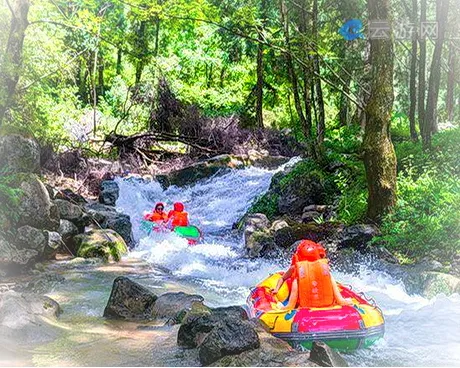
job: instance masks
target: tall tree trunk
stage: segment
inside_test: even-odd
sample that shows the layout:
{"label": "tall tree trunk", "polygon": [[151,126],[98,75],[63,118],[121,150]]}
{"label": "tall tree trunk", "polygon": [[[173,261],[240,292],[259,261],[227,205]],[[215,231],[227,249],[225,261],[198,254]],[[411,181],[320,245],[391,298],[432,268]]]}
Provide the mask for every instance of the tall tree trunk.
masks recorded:
{"label": "tall tree trunk", "polygon": [[[419,34],[420,53],[419,64],[418,103],[418,116],[419,128],[422,139],[425,135],[424,123],[425,121],[425,112],[426,80],[426,35]],[[426,22],[427,16],[427,0],[421,0],[421,6],[420,23],[422,24]]]}
{"label": "tall tree trunk", "polygon": [[15,0],[12,5],[8,2],[11,12],[11,16],[10,29],[6,47],[0,69],[0,127],[7,111],[13,101],[17,84],[21,73],[22,62],[23,44],[28,23],[27,17],[30,5],[29,0]]}
{"label": "tall tree trunk", "polygon": [[[413,35],[412,43],[411,56],[410,83],[410,106],[409,113],[410,129],[410,133],[412,141],[417,141],[418,137],[416,129],[416,116],[417,94],[416,77],[417,79],[417,47],[418,43],[417,38],[417,34],[416,31]],[[412,20],[413,24],[417,24],[417,0],[412,0],[412,10],[413,18]]]}
{"label": "tall tree trunk", "polygon": [[[344,126],[348,125],[349,121],[349,106],[350,108],[349,100],[343,92],[340,97],[339,114],[339,122],[340,126]],[[343,90],[345,93],[349,93],[350,89],[349,88],[351,80],[350,76],[346,75],[344,79],[345,83],[344,84]]]}
{"label": "tall tree trunk", "polygon": [[155,58],[156,57],[158,56],[159,48],[159,42],[160,24],[160,20],[158,16],[155,19],[155,33],[154,50],[153,54]]}
{"label": "tall tree trunk", "polygon": [[454,96],[455,88],[457,84],[456,76],[457,70],[457,56],[453,40],[450,43],[449,57],[448,64],[449,71],[448,69],[447,86],[446,103],[447,117],[450,122],[454,121],[454,117],[455,113],[454,108]]}
{"label": "tall tree trunk", "polygon": [[[146,28],[146,21],[141,21],[140,24],[139,28],[137,32],[138,43],[139,43],[137,52],[143,53],[147,51],[148,50],[141,49],[143,43],[144,43]],[[143,70],[145,65],[144,58],[143,56],[140,56],[137,61],[135,67],[135,85],[139,84],[141,79]]]}
{"label": "tall tree trunk", "polygon": [[105,92],[104,73],[104,59],[102,55],[99,56],[98,73],[98,92],[97,90],[99,100],[100,96],[104,96]]}
{"label": "tall tree trunk", "polygon": [[121,75],[122,71],[122,50],[120,47],[117,51],[116,71],[116,75]]}
{"label": "tall tree trunk", "polygon": [[441,76],[441,60],[444,43],[445,34],[449,7],[449,0],[437,0],[437,12],[438,34],[435,45],[430,71],[425,120],[425,135],[423,138],[423,144],[425,148],[431,148],[431,140],[432,132],[437,131],[437,107]]}
{"label": "tall tree trunk", "polygon": [[318,0],[314,0],[313,5],[313,10],[312,14],[313,20],[313,32],[314,38],[316,45],[315,44],[316,51],[314,55],[314,69],[316,74],[315,81],[316,103],[318,115],[316,123],[316,140],[318,144],[318,147],[321,147],[324,140],[325,134],[325,114],[323,94],[322,88],[321,81],[318,75],[320,75],[320,62],[318,54],[318,42],[319,38],[318,31]]}
{"label": "tall tree trunk", "polygon": [[263,69],[263,47],[262,43],[258,43],[257,60],[257,76],[256,91],[255,89],[256,95],[256,124],[258,128],[263,128],[263,87],[264,82]]}
{"label": "tall tree trunk", "polygon": [[[393,86],[394,60],[392,31],[390,26],[390,37],[383,39],[371,39],[371,64],[372,70],[371,95],[366,108],[367,119],[363,141],[364,162],[368,187],[368,202],[367,215],[370,220],[378,223],[393,208],[396,202],[396,157],[389,133],[394,95]],[[387,20],[391,19],[390,8],[391,10],[390,0],[368,0],[368,12],[370,20],[382,19]]]}

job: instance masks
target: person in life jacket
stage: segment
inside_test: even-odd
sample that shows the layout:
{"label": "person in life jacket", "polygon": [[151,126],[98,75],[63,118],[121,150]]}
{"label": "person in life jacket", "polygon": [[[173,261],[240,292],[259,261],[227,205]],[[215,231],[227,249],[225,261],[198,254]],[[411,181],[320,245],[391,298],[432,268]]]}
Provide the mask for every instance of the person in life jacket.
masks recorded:
{"label": "person in life jacket", "polygon": [[168,217],[166,213],[164,211],[164,205],[162,202],[158,202],[155,206],[151,213],[146,214],[144,217],[145,220],[154,222],[159,223],[164,223],[168,221]]}
{"label": "person in life jacket", "polygon": [[171,227],[174,228],[177,226],[188,226],[189,224],[188,217],[188,213],[184,211],[184,206],[181,202],[176,202],[173,206],[173,210],[171,210],[168,214],[168,220],[170,224]]}
{"label": "person in life jacket", "polygon": [[343,298],[334,279],[331,274],[326,256],[326,251],[321,245],[309,240],[302,240],[298,246],[292,258],[291,266],[288,270],[278,282],[277,286],[272,290],[275,295],[287,279],[292,277],[291,291],[289,297],[288,305],[278,305],[279,309],[291,310],[300,307],[315,307],[320,308],[335,305],[348,305],[352,304],[351,299]]}

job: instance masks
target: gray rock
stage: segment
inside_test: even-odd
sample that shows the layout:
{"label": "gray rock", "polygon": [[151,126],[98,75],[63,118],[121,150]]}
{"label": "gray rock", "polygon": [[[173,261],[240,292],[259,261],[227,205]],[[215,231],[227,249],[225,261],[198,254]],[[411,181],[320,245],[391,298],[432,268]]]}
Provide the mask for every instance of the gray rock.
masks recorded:
{"label": "gray rock", "polygon": [[349,247],[361,249],[366,247],[369,241],[376,236],[380,234],[379,230],[376,226],[367,224],[360,224],[347,227],[339,234],[339,239],[338,248],[345,248]]}
{"label": "gray rock", "polygon": [[268,254],[274,247],[274,242],[273,237],[270,232],[266,231],[256,231],[245,236],[244,241],[245,239],[245,247],[248,257],[254,258],[264,256]]}
{"label": "gray rock", "polygon": [[272,232],[275,232],[282,229],[282,228],[289,227],[288,223],[286,221],[282,220],[275,220],[272,224],[270,228],[271,233]]}
{"label": "gray rock", "polygon": [[214,327],[204,339],[199,348],[199,358],[202,365],[208,365],[213,363],[223,357],[230,355],[236,355],[249,350],[253,350],[260,347],[260,343],[259,338],[253,327],[249,322],[236,319],[224,319]]}
{"label": "gray rock", "polygon": [[72,191],[73,190],[67,189],[62,189],[64,190],[59,190],[55,195],[55,199],[60,199],[64,200],[69,201],[75,204],[86,204],[87,202],[85,198],[79,194]]}
{"label": "gray rock", "polygon": [[20,345],[27,345],[33,343],[49,341],[53,339],[57,336],[56,328],[47,323],[46,319],[55,319],[59,314],[61,310],[57,302],[50,298],[31,294],[21,294],[13,291],[9,291],[0,295],[0,326],[0,337]]}
{"label": "gray rock", "polygon": [[270,236],[268,230],[270,223],[266,215],[259,213],[246,215],[242,223],[245,246],[247,250],[249,256],[254,257],[260,256],[262,250],[268,245],[267,242],[270,243]]}
{"label": "gray rock", "polygon": [[94,221],[104,229],[111,229],[115,231],[122,236],[126,243],[130,248],[134,246],[134,240],[132,232],[132,226],[130,216],[122,213],[117,212],[113,207],[101,204],[95,203],[86,206],[87,213]]}
{"label": "gray rock", "polygon": [[32,249],[37,251],[40,256],[43,252],[48,242],[47,234],[43,231],[35,228],[28,225],[25,225],[17,229],[17,241],[14,242],[17,244],[18,249]]}
{"label": "gray rock", "polygon": [[315,211],[304,211],[301,218],[303,223],[307,223],[314,222],[322,216],[322,213]]}
{"label": "gray rock", "polygon": [[278,202],[278,209],[281,214],[298,215],[302,215],[303,210],[306,206],[324,202],[325,196],[325,189],[322,183],[322,178],[321,178],[313,173],[311,175],[299,177],[298,180],[288,182],[280,194]]}
{"label": "gray rock", "polygon": [[72,238],[79,233],[79,230],[76,225],[69,221],[70,220],[66,220],[62,219],[64,220],[60,220],[60,225],[58,231],[58,232],[61,236],[63,241],[66,242],[70,240]]}
{"label": "gray rock", "polygon": [[117,183],[115,181],[111,180],[106,180],[101,183],[100,187],[99,202],[103,204],[111,206],[115,206],[117,200],[119,196],[119,187]]}
{"label": "gray rock", "polygon": [[40,148],[38,144],[34,139],[15,134],[5,136],[0,137],[0,168],[9,172],[20,173],[18,172],[31,173],[40,173]]}
{"label": "gray rock", "polygon": [[154,304],[157,298],[150,290],[126,277],[117,277],[114,281],[110,297],[104,311],[104,317],[112,319],[143,320],[152,320],[152,313]]}
{"label": "gray rock", "polygon": [[428,271],[430,272],[421,272],[417,270],[413,270],[408,273],[408,277],[404,281],[409,293],[421,294],[423,296],[427,298],[432,298],[439,294],[443,294],[448,296],[455,293],[460,293],[460,278],[449,274],[438,272]]}
{"label": "gray rock", "polygon": [[74,204],[66,200],[61,199],[57,199],[53,201],[58,208],[60,214],[60,218],[66,220],[73,222],[78,222],[83,216],[83,212],[80,206]]}
{"label": "gray rock", "polygon": [[52,259],[56,254],[63,246],[63,241],[61,235],[57,232],[50,232],[46,231],[48,238],[47,247],[45,248],[44,255],[46,259]]}
{"label": "gray rock", "polygon": [[336,352],[323,342],[313,342],[312,348],[310,354],[310,360],[316,363],[320,366],[325,367],[348,367],[348,363],[345,360],[340,354]]}
{"label": "gray rock", "polygon": [[52,216],[51,209],[52,205],[47,191],[43,183],[35,175],[31,174],[23,179],[19,186],[22,193],[17,213],[18,219],[16,222],[16,226],[27,225],[40,229],[54,230],[55,224],[55,220]]}
{"label": "gray rock", "polygon": [[14,245],[6,239],[0,236],[0,269],[7,274],[12,273],[16,273],[25,267],[31,265],[39,256],[39,252],[34,249],[19,249]]}
{"label": "gray rock", "polygon": [[153,308],[152,313],[153,318],[158,320],[173,321],[178,320],[178,315],[192,308],[193,303],[199,302],[203,302],[204,298],[202,296],[189,294],[182,292],[173,292],[160,295],[157,299]]}

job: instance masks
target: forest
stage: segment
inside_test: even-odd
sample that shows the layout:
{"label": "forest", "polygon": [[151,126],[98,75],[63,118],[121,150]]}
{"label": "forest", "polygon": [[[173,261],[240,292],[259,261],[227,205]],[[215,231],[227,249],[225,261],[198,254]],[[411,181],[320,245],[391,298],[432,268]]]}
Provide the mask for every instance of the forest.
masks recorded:
{"label": "forest", "polygon": [[[371,222],[379,225],[381,233],[374,241],[385,244],[401,261],[410,263],[426,256],[436,257],[446,265],[459,254],[459,215],[460,191],[458,154],[460,110],[460,29],[459,25],[460,5],[457,0],[356,0],[338,1],[328,0],[228,1],[200,0],[116,1],[4,0],[1,10],[1,51],[0,119],[2,135],[20,131],[39,140],[43,156],[71,151],[86,157],[129,160],[154,172],[157,163],[186,156],[195,160],[223,153],[239,153],[255,148],[290,156],[301,155],[310,159],[300,175],[310,175],[312,170],[320,171],[337,195],[337,220],[346,223]],[[254,205],[258,211],[268,214],[274,212],[272,196],[265,195]],[[338,174],[331,175],[327,170],[332,164],[340,166]]]}

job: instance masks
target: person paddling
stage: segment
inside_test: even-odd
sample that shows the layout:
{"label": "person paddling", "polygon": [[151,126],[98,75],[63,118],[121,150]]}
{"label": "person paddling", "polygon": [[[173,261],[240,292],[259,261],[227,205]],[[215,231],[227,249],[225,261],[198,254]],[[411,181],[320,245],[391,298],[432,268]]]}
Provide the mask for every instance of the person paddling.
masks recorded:
{"label": "person paddling", "polygon": [[292,258],[291,266],[285,274],[279,279],[275,289],[272,290],[273,294],[277,294],[282,285],[287,279],[292,278],[292,283],[288,303],[286,306],[279,304],[277,309],[286,310],[291,310],[297,307],[315,307],[319,308],[334,305],[348,305],[352,304],[351,299],[343,298],[335,281],[330,272],[328,261],[326,257],[326,251],[321,245],[309,240],[302,240],[298,246]]}
{"label": "person paddling", "polygon": [[188,215],[188,213],[184,211],[184,207],[183,203],[179,202],[175,202],[173,206],[173,210],[171,210],[168,214],[168,223],[173,229],[177,226],[189,226]]}
{"label": "person paddling", "polygon": [[166,213],[164,211],[164,205],[162,202],[158,202],[155,206],[151,213],[146,214],[144,217],[145,220],[160,224],[166,223],[168,221],[168,217]]}

